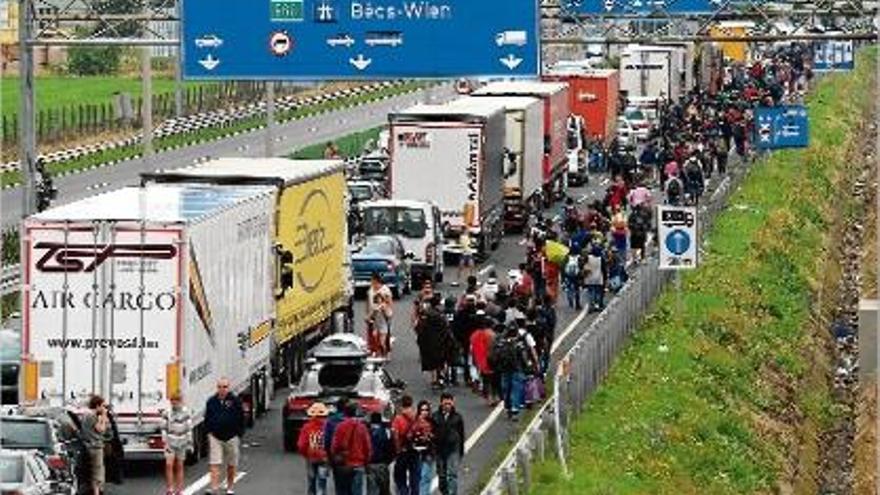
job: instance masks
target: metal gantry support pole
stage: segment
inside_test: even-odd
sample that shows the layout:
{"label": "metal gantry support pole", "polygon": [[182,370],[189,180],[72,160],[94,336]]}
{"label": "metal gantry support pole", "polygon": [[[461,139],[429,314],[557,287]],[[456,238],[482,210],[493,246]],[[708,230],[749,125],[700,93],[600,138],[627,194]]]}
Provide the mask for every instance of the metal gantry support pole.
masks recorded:
{"label": "metal gantry support pole", "polygon": [[266,81],[266,103],[267,121],[266,130],[264,134],[265,140],[265,157],[274,157],[274,144],[276,128],[275,107],[275,81]]}
{"label": "metal gantry support pole", "polygon": [[[175,118],[180,119],[183,115],[183,88],[182,73],[183,51],[183,46],[182,42],[175,47],[176,61],[174,70],[175,76],[174,94],[175,98]],[[182,41],[182,34],[181,23],[177,22],[175,27],[176,37]],[[179,20],[181,11],[181,1],[177,1],[175,7],[176,15]]]}
{"label": "metal gantry support pole", "polygon": [[20,136],[19,149],[19,160],[22,177],[22,218],[26,218],[35,211],[36,198],[35,162],[37,153],[36,146],[34,69],[33,48],[26,43],[32,38],[33,21],[32,0],[19,0],[19,35],[20,57],[19,61],[20,81],[20,109],[19,132]]}
{"label": "metal gantry support pole", "polygon": [[154,152],[153,145],[153,139],[152,76],[151,60],[152,58],[151,47],[145,45],[141,50],[142,92],[142,133],[143,155],[143,172],[150,172],[150,164],[152,156]]}

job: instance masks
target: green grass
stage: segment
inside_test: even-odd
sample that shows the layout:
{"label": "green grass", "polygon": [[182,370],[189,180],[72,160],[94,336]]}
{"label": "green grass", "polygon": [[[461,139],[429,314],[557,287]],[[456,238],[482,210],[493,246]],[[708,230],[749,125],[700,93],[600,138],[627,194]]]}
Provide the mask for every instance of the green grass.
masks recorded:
{"label": "green grass", "polygon": [[[113,76],[66,77],[56,76],[36,77],[36,97],[37,111],[55,109],[72,105],[91,105],[111,102],[115,92],[128,92],[134,99],[142,93],[142,82],[140,78],[130,78]],[[2,115],[8,116],[19,112],[20,81],[18,77],[3,77],[0,81],[0,103]],[[156,95],[174,92],[174,80],[166,77],[153,79],[153,91]],[[183,83],[187,86],[197,86],[204,83]]]}
{"label": "green grass", "polygon": [[[369,142],[376,142],[382,127],[377,127],[366,130],[353,133],[333,141],[336,145],[342,157],[351,157],[359,155],[364,151],[365,145]],[[294,159],[319,159],[323,158],[326,143],[317,143],[297,151],[288,157]]]}
{"label": "green grass", "polygon": [[[791,453],[785,440],[797,442],[801,425],[827,425],[836,413],[822,372],[810,355],[820,343],[809,330],[814,291],[825,261],[823,251],[835,213],[847,210],[835,186],[847,164],[844,152],[871,102],[865,97],[874,83],[874,58],[862,54],[854,74],[833,74],[822,80],[809,100],[812,144],[809,149],[775,153],[756,166],[729,203],[749,205],[748,209],[729,209],[720,215],[708,237],[709,249],[699,269],[684,276],[684,315],[675,315],[676,301],[672,291],[665,292],[599,388],[572,429],[571,480],[562,479],[558,463],[550,461],[536,467],[534,494],[734,494],[775,492]],[[815,454],[816,445],[806,445],[805,452]],[[816,493],[815,487],[799,490],[795,493]]]}
{"label": "green grass", "polygon": [[[417,82],[401,84],[366,93],[341,98],[278,113],[277,120],[282,121],[295,120],[314,113],[335,111],[347,107],[360,105],[382,97],[398,95],[424,87],[425,83]],[[174,135],[154,140],[155,150],[160,151],[175,147],[192,145],[226,137],[236,132],[244,132],[265,124],[265,116],[258,116],[239,121],[224,127],[212,127],[191,133]],[[141,145],[132,145],[94,153],[70,160],[49,164],[49,171],[52,175],[84,169],[105,163],[133,158],[142,152]],[[21,178],[19,170],[0,173],[0,186],[20,184]]]}

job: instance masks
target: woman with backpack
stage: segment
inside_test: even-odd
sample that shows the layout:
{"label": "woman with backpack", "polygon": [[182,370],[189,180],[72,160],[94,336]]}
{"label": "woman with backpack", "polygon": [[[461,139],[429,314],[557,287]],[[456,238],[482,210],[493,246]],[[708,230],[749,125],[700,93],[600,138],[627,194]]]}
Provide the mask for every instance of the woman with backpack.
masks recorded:
{"label": "woman with backpack", "polygon": [[581,310],[581,265],[579,252],[570,252],[568,259],[565,265],[563,273],[565,290],[569,307],[577,310]]}

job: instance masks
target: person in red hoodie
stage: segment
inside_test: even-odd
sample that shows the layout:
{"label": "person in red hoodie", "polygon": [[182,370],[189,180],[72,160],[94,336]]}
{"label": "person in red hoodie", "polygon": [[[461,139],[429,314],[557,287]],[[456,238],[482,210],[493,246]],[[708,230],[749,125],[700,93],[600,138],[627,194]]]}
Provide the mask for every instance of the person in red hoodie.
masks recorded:
{"label": "person in red hoodie", "polygon": [[305,459],[307,464],[307,495],[322,495],[327,493],[327,484],[329,476],[328,460],[323,441],[326,418],[329,414],[327,406],[321,402],[316,402],[307,409],[307,414],[310,418],[301,429],[297,443],[297,449]]}
{"label": "person in red hoodie", "polygon": [[[495,333],[492,328],[489,319],[482,315],[482,319],[478,328],[471,336],[470,341],[472,360],[480,375],[481,386],[480,391],[483,397],[488,400],[490,405],[493,406],[497,404],[499,395],[498,388],[495,384],[495,377],[488,361],[489,354],[495,338]],[[480,311],[476,312],[479,316]]]}
{"label": "person in red hoodie", "polygon": [[333,435],[330,454],[330,458],[333,464],[336,491],[337,495],[363,495],[365,487],[365,478],[366,466],[372,457],[370,435],[365,423],[356,417],[357,409],[356,403],[351,402],[346,405],[345,414],[346,418],[338,425]]}

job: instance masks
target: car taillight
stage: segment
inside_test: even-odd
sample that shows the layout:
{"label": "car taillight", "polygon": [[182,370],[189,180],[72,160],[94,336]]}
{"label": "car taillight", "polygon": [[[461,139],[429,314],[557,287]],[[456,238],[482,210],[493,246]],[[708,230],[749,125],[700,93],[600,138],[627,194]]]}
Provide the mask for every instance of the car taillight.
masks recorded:
{"label": "car taillight", "polygon": [[152,449],[164,449],[165,445],[165,442],[162,436],[150,436],[147,441],[148,447]]}
{"label": "car taillight", "polygon": [[52,455],[47,457],[46,461],[50,468],[57,470],[63,470],[67,468],[67,464],[66,460],[62,457],[58,455]]}
{"label": "car taillight", "polygon": [[434,259],[434,243],[429,243],[426,248],[425,251],[425,255],[424,253],[426,263],[433,263]]}
{"label": "car taillight", "polygon": [[288,409],[293,410],[303,410],[308,409],[312,403],[312,399],[304,398],[288,398]]}

